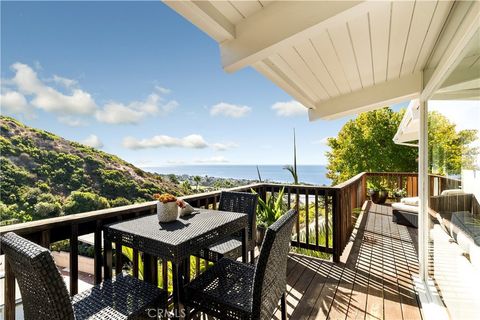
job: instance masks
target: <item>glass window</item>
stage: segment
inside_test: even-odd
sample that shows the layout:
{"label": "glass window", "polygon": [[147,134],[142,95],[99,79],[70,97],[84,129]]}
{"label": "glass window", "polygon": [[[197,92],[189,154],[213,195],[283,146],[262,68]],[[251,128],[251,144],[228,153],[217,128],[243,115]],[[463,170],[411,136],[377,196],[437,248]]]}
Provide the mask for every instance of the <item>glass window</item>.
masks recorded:
{"label": "glass window", "polygon": [[476,36],[465,50],[462,60],[443,85],[428,102],[429,168],[429,242],[428,246],[429,272],[452,319],[477,319],[480,312],[480,209],[479,205],[480,195],[480,140],[479,136],[480,128],[480,61],[478,37]]}

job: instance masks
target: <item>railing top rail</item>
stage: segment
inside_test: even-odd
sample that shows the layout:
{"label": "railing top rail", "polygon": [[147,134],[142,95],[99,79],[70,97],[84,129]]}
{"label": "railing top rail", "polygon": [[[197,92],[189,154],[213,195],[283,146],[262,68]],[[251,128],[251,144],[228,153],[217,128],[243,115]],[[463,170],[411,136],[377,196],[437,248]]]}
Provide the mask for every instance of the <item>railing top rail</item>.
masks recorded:
{"label": "railing top rail", "polygon": [[336,187],[334,186],[324,186],[316,185],[302,184],[298,184],[278,183],[272,183],[266,182],[261,185],[261,186],[268,187],[282,187],[293,188],[312,189],[328,189],[326,190],[332,189],[336,189]]}
{"label": "railing top rail", "polygon": [[8,232],[25,233],[36,232],[54,228],[55,227],[59,227],[65,225],[70,225],[76,223],[85,223],[91,221],[95,221],[98,219],[104,219],[116,216],[120,213],[125,214],[155,209],[157,201],[150,201],[148,202],[98,210],[51,218],[16,224],[0,227],[0,235]]}
{"label": "railing top rail", "polygon": [[[391,175],[396,176],[394,175],[401,176],[418,176],[418,173],[416,172],[366,172],[364,173],[368,176],[382,176]],[[428,173],[429,177],[433,177],[451,180],[457,181],[461,181],[458,179],[441,175],[437,174],[429,174]]]}
{"label": "railing top rail", "polygon": [[367,174],[368,173],[362,172],[351,178],[346,181],[343,182],[334,186],[334,188],[341,189],[353,183],[354,183],[363,178],[363,176]]}
{"label": "railing top rail", "polygon": [[398,175],[411,176],[415,176],[419,174],[416,172],[364,172],[365,174],[370,175]]}
{"label": "railing top rail", "polygon": [[253,183],[255,184],[251,184],[237,187],[220,190],[213,191],[196,194],[180,197],[182,199],[187,201],[190,200],[196,200],[218,195],[223,191],[227,190],[230,191],[240,191],[253,189],[264,186],[264,183]]}
{"label": "railing top rail", "polygon": [[[89,222],[111,218],[120,214],[123,215],[155,209],[156,201],[150,201],[142,203],[113,208],[99,210],[46,219],[0,227],[0,235],[9,232],[15,232],[19,234],[28,234],[69,225]],[[296,189],[313,190],[339,190],[357,182],[365,176],[384,175],[412,176],[418,174],[410,172],[362,172],[342,183],[332,186],[303,185],[273,183],[265,182],[252,184],[228,189],[230,191],[242,191],[266,187],[283,187]],[[209,198],[220,195],[223,190],[214,191],[181,197],[187,201],[194,201]],[[430,175],[442,178],[449,178],[436,175]]]}

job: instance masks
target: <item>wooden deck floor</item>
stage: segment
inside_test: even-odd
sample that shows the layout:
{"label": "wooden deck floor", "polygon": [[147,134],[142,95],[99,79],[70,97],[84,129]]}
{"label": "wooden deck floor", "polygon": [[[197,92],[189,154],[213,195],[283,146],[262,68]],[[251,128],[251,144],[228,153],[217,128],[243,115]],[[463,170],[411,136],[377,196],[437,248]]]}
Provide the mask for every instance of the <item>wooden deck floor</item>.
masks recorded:
{"label": "wooden deck floor", "polygon": [[[290,255],[288,265],[287,309],[290,319],[422,319],[411,277],[418,272],[418,261],[415,247],[416,229],[411,229],[392,222],[391,207],[372,204],[368,210],[361,216],[354,231],[351,242],[340,262],[336,263],[294,254]],[[274,319],[280,319],[280,313],[277,309]]]}

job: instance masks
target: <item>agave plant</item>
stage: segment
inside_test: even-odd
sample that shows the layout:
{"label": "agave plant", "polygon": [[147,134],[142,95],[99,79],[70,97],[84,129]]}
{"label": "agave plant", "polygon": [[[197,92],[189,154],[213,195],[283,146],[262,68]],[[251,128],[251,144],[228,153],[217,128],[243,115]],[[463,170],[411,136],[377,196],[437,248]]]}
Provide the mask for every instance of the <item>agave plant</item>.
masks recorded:
{"label": "agave plant", "polygon": [[[284,188],[282,188],[276,197],[272,194],[265,201],[260,197],[258,197],[257,221],[257,225],[262,226],[266,228],[272,224],[283,214],[285,207],[283,199],[284,192]],[[258,195],[253,189],[252,192]]]}

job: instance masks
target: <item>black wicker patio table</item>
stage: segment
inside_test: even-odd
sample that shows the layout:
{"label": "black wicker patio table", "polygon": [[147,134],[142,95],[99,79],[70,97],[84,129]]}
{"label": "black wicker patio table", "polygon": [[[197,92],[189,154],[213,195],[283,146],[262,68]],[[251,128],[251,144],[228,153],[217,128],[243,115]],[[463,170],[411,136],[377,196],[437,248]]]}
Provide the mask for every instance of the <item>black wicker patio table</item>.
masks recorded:
{"label": "black wicker patio table", "polygon": [[[166,223],[159,223],[156,215],[150,215],[130,220],[113,223],[104,227],[104,240],[105,254],[111,254],[112,241],[118,246],[126,246],[144,253],[144,280],[156,283],[156,278],[150,270],[152,263],[157,263],[155,257],[172,262],[173,290],[173,301],[178,313],[180,309],[182,290],[185,276],[184,263],[190,256],[211,245],[237,232],[242,232],[242,258],[245,263],[247,258],[248,218],[247,214],[203,209],[197,209],[194,214],[180,218],[175,221]],[[105,269],[111,270],[111,258],[107,259]],[[109,272],[105,272],[105,277],[110,277]]]}

